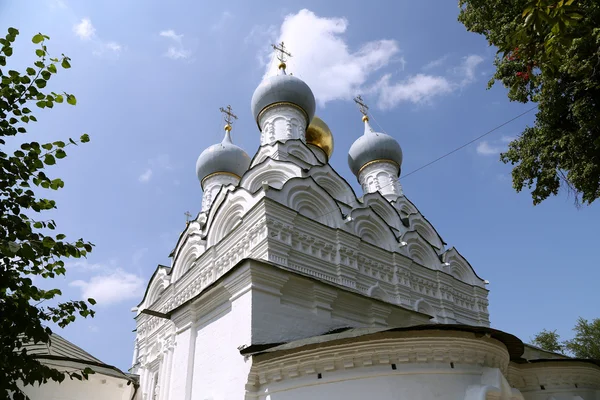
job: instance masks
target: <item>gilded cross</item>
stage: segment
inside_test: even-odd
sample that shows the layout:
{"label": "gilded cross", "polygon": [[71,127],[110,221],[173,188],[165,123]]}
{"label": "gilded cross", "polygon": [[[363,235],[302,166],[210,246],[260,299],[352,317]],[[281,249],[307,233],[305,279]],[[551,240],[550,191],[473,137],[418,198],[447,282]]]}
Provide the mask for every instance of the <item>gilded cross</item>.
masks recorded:
{"label": "gilded cross", "polygon": [[354,98],[354,102],[358,105],[360,111],[363,115],[363,116],[367,117],[369,107],[365,104],[360,94],[358,96]]}
{"label": "gilded cross", "polygon": [[220,112],[223,113],[224,119],[227,125],[231,126],[231,123],[232,125],[234,119],[238,119],[238,117],[232,112],[232,108],[229,104],[226,108],[220,107]]}
{"label": "gilded cross", "polygon": [[276,52],[278,60],[282,63],[285,63],[286,59],[286,57],[292,57],[292,54],[288,52],[285,48],[284,42],[282,41],[281,43],[277,45],[273,44],[272,45],[273,48]]}
{"label": "gilded cross", "polygon": [[189,223],[192,217],[192,214],[188,211],[187,210],[184,214],[186,217],[186,223]]}

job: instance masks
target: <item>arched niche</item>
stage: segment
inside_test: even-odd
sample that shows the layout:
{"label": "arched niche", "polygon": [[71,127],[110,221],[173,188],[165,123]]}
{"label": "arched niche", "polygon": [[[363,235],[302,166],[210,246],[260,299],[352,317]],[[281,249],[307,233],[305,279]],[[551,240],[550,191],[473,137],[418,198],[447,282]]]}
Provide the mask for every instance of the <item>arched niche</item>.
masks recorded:
{"label": "arched niche", "polygon": [[434,247],[441,253],[444,249],[444,244],[436,230],[433,227],[420,213],[418,213],[409,215],[409,222],[410,228],[415,230],[422,236]]}
{"label": "arched niche", "polygon": [[407,216],[411,214],[418,213],[418,211],[416,207],[404,196],[399,196],[393,203],[394,207],[400,212],[402,217]]}
{"label": "arched niche", "polygon": [[374,245],[391,251],[395,250],[397,242],[395,236],[387,223],[369,207],[352,210],[351,214],[352,222],[352,226],[355,234],[363,240]]}
{"label": "arched niche", "polygon": [[406,247],[408,255],[413,261],[430,269],[439,270],[441,265],[441,261],[431,245],[416,231],[410,231],[403,235],[402,241],[406,243]]}
{"label": "arched niche", "polygon": [[437,323],[437,315],[435,310],[425,299],[421,298],[415,302],[414,309],[418,312],[423,313],[432,317],[431,322]]}
{"label": "arched niche", "polygon": [[219,243],[235,226],[241,222],[244,215],[256,204],[258,197],[254,196],[242,188],[238,188],[235,192],[231,192],[215,212],[209,219],[206,229],[208,233],[207,238],[207,248]]}
{"label": "arched niche", "polygon": [[364,205],[372,208],[387,224],[401,233],[405,233],[406,229],[403,224],[399,213],[382,194],[378,192],[375,192],[364,195],[363,202]]}
{"label": "arched niche", "polygon": [[338,228],[342,225],[341,212],[339,207],[334,199],[310,177],[308,178],[295,178],[288,181],[280,191],[270,191],[266,193],[268,197],[288,207],[309,218],[333,228]]}
{"label": "arched niche", "polygon": [[328,192],[330,196],[339,201],[349,205],[355,204],[357,200],[356,196],[349,184],[340,176],[328,165],[314,167],[310,169],[309,174],[315,181],[320,186]]}
{"label": "arched niche", "polygon": [[172,281],[174,282],[178,280],[189,270],[194,266],[196,261],[203,253],[205,249],[203,241],[198,237],[192,237],[186,242],[174,261],[172,276]]}
{"label": "arched niche", "polygon": [[169,285],[169,278],[166,267],[159,266],[156,272],[152,278],[147,291],[146,298],[144,303],[146,308],[151,306],[157,302],[161,297],[164,291]]}
{"label": "arched niche", "polygon": [[453,247],[442,254],[442,261],[448,264],[448,272],[457,279],[468,284],[480,286],[485,288],[484,281],[476,275],[475,271],[465,258]]}
{"label": "arched niche", "polygon": [[291,178],[302,176],[303,172],[300,167],[290,162],[276,160],[270,159],[266,159],[265,161],[246,172],[242,178],[239,186],[253,193],[260,189],[262,186],[263,182],[267,182],[269,186],[276,189],[280,189]]}

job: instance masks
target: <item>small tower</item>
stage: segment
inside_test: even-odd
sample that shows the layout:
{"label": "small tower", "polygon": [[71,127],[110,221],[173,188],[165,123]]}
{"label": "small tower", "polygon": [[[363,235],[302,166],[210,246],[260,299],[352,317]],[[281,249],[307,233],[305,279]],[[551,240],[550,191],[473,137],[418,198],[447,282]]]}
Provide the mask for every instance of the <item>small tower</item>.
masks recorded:
{"label": "small tower", "polygon": [[265,78],[254,92],[251,103],[251,110],[261,132],[261,145],[272,144],[278,141],[283,142],[290,139],[299,139],[306,143],[306,130],[314,116],[316,104],[314,96],[308,85],[300,79],[294,76],[286,74],[285,58],[292,55],[285,50],[284,42],[273,46],[280,62],[278,75]]}
{"label": "small tower", "polygon": [[401,147],[393,137],[383,133],[375,132],[369,124],[368,107],[363,101],[360,95],[353,99],[359,107],[365,127],[364,134],[355,141],[349,150],[348,159],[349,166],[361,185],[365,194],[378,191],[391,202],[402,195],[402,190],[398,181],[403,157]]}
{"label": "small tower", "polygon": [[232,143],[231,134],[233,120],[238,118],[232,111],[231,106],[228,105],[225,109],[221,107],[220,110],[223,113],[226,124],[224,128],[225,134],[222,142],[209,147],[202,152],[197,161],[196,166],[196,172],[203,191],[202,210],[204,212],[208,211],[215,197],[218,193],[222,186],[231,184],[237,186],[243,174],[248,170],[250,163],[250,159],[247,153],[242,149]]}

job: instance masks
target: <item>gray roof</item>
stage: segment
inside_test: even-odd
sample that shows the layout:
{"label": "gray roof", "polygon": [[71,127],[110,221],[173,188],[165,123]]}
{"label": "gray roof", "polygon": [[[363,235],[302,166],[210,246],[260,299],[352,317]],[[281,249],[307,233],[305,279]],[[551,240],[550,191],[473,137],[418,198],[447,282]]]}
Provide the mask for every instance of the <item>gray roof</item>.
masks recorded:
{"label": "gray roof", "polygon": [[52,332],[50,339],[50,343],[45,343],[27,344],[24,346],[27,350],[28,354],[34,355],[38,358],[45,358],[45,356],[58,357],[88,362],[104,364],[102,361],[94,357],[79,347],[60,336]]}
{"label": "gray roof", "polygon": [[369,121],[365,121],[365,133],[353,143],[348,154],[348,163],[350,168],[354,175],[358,176],[360,169],[366,164],[375,160],[392,160],[401,166],[403,158],[402,149],[396,140],[392,137],[384,133],[380,133],[373,131],[368,122]]}
{"label": "gray roof", "polygon": [[255,344],[239,350],[242,355],[251,355],[253,356],[268,353],[272,353],[305,350],[310,348],[326,346],[341,341],[350,341],[361,338],[365,339],[383,333],[418,331],[455,331],[470,332],[481,336],[488,334],[493,338],[498,340],[506,346],[512,361],[520,358],[524,350],[524,346],[521,340],[511,334],[491,328],[480,326],[474,326],[459,324],[425,324],[403,327],[382,327],[342,328],[320,335],[283,343],[275,343]]}
{"label": "gray roof", "polygon": [[250,158],[244,150],[232,143],[229,131],[226,131],[225,136],[222,142],[209,147],[202,152],[197,161],[196,166],[196,171],[198,178],[201,182],[207,176],[214,173],[221,172],[231,173],[240,177],[248,170],[250,163]]}
{"label": "gray roof", "polygon": [[275,76],[269,77],[263,80],[254,92],[251,102],[251,109],[253,115],[258,124],[258,116],[263,109],[272,104],[283,102],[287,102],[292,103],[300,107],[308,116],[307,123],[307,127],[315,113],[316,104],[314,96],[309,86],[303,80],[291,75],[286,75],[284,70],[280,70],[280,74]]}
{"label": "gray roof", "polygon": [[50,363],[56,365],[72,366],[75,362],[81,370],[87,367],[92,369],[97,373],[124,379],[137,385],[137,378],[135,375],[127,374],[115,367],[104,363],[84,350],[55,333],[51,333],[49,343],[28,343],[23,346],[26,350],[28,354],[39,360],[43,363]]}

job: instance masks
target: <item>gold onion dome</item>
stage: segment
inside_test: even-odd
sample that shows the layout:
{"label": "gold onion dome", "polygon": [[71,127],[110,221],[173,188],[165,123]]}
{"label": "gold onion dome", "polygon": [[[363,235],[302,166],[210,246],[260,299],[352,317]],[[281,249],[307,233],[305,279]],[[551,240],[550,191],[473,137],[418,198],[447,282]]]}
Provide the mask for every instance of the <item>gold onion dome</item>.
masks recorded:
{"label": "gold onion dome", "polygon": [[330,158],[333,152],[334,146],[334,141],[332,133],[330,129],[326,123],[319,117],[315,116],[310,123],[307,129],[306,134],[306,140],[307,144],[311,144],[318,147],[322,149],[327,156],[328,160]]}

